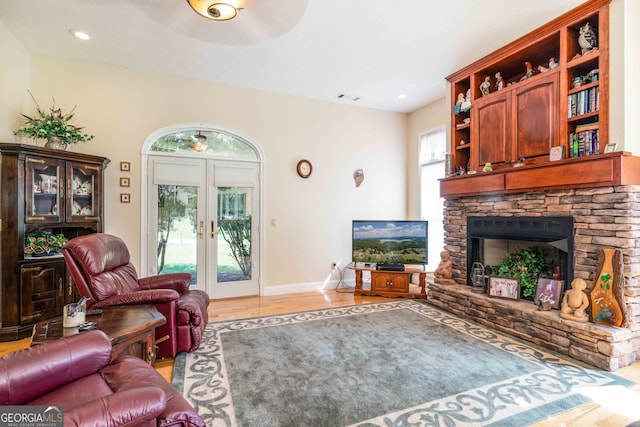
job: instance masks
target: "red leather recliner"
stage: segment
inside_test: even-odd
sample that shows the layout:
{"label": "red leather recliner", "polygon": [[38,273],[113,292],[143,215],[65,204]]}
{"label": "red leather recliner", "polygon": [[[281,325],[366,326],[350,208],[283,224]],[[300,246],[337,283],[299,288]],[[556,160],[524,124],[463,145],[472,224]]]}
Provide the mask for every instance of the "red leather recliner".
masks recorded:
{"label": "red leather recliner", "polygon": [[175,273],[139,278],[133,265],[130,261],[130,254],[123,240],[115,236],[102,233],[95,233],[71,239],[62,249],[68,268],[81,295],[88,299],[87,308],[98,308],[116,305],[153,304],[166,317],[166,324],[156,328],[156,338],[159,342],[157,357],[173,357],[179,352],[191,352],[198,348],[208,320],[207,308],[210,297],[202,290],[189,290],[191,275],[187,273]]}
{"label": "red leather recliner", "polygon": [[0,358],[0,405],[60,406],[64,408],[64,426],[115,426],[204,427],[205,423],[186,400],[152,367],[142,360],[131,356],[123,356],[110,363],[112,347],[108,337],[102,331],[94,330],[47,342]]}

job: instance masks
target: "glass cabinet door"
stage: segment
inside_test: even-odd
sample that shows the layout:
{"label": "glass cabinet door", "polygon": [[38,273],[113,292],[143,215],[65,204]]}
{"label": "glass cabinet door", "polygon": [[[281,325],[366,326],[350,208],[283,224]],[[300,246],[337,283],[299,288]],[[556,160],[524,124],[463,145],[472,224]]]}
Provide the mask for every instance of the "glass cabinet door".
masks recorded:
{"label": "glass cabinet door", "polygon": [[67,162],[67,195],[66,218],[67,222],[96,222],[99,218],[99,213],[101,208],[99,195],[100,193],[99,182],[99,167],[73,162]]}
{"label": "glass cabinet door", "polygon": [[39,157],[26,157],[25,162],[25,199],[26,203],[25,218],[25,223],[56,223],[61,222],[63,211],[62,203],[64,199],[64,184],[60,185],[64,179],[64,163],[62,160],[38,158]]}

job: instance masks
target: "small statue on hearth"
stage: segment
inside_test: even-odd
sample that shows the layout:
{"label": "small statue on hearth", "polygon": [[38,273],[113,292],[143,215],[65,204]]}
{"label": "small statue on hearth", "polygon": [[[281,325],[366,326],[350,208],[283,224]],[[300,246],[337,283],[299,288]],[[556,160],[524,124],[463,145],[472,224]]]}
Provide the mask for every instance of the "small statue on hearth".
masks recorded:
{"label": "small statue on hearth", "polygon": [[489,76],[486,76],[484,80],[481,84],[479,88],[481,92],[482,96],[486,96],[490,94],[490,89],[491,85],[490,78]]}
{"label": "small statue on hearth", "polygon": [[434,281],[438,283],[445,284],[455,284],[455,282],[452,278],[452,269],[453,265],[450,256],[450,252],[447,250],[442,250],[440,254],[441,260],[437,268],[434,273]]}
{"label": "small statue on hearth", "polygon": [[584,291],[586,288],[586,283],[584,279],[576,278],[571,282],[571,289],[567,290],[564,295],[561,304],[561,308],[560,317],[564,319],[572,320],[580,322],[586,322],[590,319],[585,310],[589,307],[589,299]]}
{"label": "small statue on hearth", "polygon": [[495,75],[496,81],[495,86],[497,90],[502,90],[505,86],[505,82],[500,72],[497,72]]}

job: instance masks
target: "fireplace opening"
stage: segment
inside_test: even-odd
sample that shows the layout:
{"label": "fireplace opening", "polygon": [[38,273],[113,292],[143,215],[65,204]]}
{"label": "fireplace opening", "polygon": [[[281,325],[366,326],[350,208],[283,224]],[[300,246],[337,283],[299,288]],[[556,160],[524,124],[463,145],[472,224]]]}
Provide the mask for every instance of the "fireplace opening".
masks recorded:
{"label": "fireplace opening", "polygon": [[509,253],[515,250],[536,246],[544,247],[546,254],[545,262],[560,269],[559,279],[564,281],[566,290],[570,285],[574,271],[574,218],[569,216],[561,217],[467,217],[467,284],[471,286],[470,269],[475,262],[481,262],[486,268],[498,265],[505,257]]}

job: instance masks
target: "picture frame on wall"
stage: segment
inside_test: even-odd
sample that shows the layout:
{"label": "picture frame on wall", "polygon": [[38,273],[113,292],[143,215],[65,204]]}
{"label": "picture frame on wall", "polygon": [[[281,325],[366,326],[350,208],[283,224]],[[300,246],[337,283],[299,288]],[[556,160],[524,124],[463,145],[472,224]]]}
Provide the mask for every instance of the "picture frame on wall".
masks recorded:
{"label": "picture frame on wall", "polygon": [[130,195],[129,193],[121,193],[120,196],[120,203],[130,203],[131,200]]}
{"label": "picture frame on wall", "polygon": [[539,278],[536,293],[534,300],[535,304],[544,308],[560,309],[562,293],[564,288],[564,281],[560,280],[545,278]]}
{"label": "picture frame on wall", "polygon": [[489,276],[488,281],[487,292],[489,296],[499,298],[518,300],[520,293],[520,284],[519,279],[511,277],[495,276]]}
{"label": "picture frame on wall", "polygon": [[130,181],[129,177],[120,177],[120,187],[130,187]]}
{"label": "picture frame on wall", "polygon": [[121,161],[120,164],[120,171],[129,172],[131,169],[131,163],[126,161]]}

